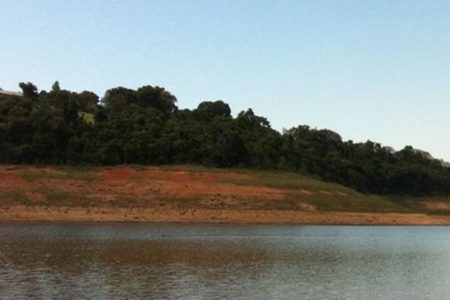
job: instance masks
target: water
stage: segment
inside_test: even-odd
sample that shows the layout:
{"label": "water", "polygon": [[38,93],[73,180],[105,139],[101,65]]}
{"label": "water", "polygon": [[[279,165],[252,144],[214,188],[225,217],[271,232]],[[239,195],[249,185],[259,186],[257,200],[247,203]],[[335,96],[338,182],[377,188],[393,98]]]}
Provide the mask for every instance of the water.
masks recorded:
{"label": "water", "polygon": [[77,299],[145,298],[164,299],[450,299],[450,227],[376,227],[280,226],[97,224],[2,224],[0,228],[0,299],[38,298]]}

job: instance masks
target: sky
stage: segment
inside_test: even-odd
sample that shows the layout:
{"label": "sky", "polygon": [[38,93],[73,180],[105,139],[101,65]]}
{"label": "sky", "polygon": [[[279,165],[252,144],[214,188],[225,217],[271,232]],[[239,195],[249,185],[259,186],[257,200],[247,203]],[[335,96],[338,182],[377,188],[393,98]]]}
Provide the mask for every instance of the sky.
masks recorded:
{"label": "sky", "polygon": [[202,101],[222,100],[229,103],[234,114],[250,108],[270,121],[273,128],[279,130],[305,124],[315,128],[328,128],[355,142],[374,141],[400,149],[407,145],[428,151],[435,157],[450,160],[450,1],[355,0],[313,1],[238,0],[88,1],[0,0],[0,88],[18,91],[18,82],[29,81],[47,91],[56,79],[63,88],[76,91],[91,90],[102,96],[107,89],[119,86],[137,88],[143,85],[161,85],[177,96],[179,108],[194,108]]}

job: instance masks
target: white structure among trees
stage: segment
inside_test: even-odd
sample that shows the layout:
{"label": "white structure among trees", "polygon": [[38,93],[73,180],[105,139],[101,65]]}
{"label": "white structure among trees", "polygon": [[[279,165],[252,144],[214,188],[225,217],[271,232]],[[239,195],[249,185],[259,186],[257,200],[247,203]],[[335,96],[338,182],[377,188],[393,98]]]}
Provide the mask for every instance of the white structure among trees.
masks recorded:
{"label": "white structure among trees", "polygon": [[3,90],[1,87],[0,90],[0,95],[15,96],[22,96],[22,93],[21,92],[9,91]]}

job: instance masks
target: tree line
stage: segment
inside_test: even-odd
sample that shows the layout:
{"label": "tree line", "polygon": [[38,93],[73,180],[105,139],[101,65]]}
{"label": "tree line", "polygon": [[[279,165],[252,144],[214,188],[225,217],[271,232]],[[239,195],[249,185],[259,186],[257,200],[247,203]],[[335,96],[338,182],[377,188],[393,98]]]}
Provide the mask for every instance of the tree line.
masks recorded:
{"label": "tree line", "polygon": [[197,164],[226,168],[239,167],[289,170],[312,175],[366,192],[382,194],[437,195],[450,195],[450,168],[426,153],[408,146],[400,151],[369,141],[362,143],[343,141],[340,135],[328,129],[316,129],[303,125],[279,132],[271,128],[269,121],[265,118],[257,115],[250,109],[241,112],[233,118],[229,105],[222,101],[202,101],[195,110],[177,108],[177,98],[164,88],[156,86],[143,86],[136,90],[120,87],[109,89],[101,99],[93,92],[85,91],[78,93],[62,89],[56,81],[50,91],[40,91],[31,83],[19,83],[23,97],[0,94],[0,163],[9,164],[94,165],[141,164],[151,165],[174,164]]}

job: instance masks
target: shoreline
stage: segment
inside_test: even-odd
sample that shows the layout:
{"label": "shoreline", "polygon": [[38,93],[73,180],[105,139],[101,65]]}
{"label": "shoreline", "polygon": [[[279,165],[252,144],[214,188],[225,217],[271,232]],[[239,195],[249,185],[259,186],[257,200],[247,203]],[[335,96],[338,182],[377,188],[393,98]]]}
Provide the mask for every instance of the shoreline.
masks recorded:
{"label": "shoreline", "polygon": [[238,170],[222,170],[191,166],[174,166],[165,168],[137,166],[124,166],[85,169],[66,167],[0,166],[0,222],[138,222],[142,223],[233,224],[360,225],[450,225],[450,198],[397,198],[386,196],[363,194],[349,188],[302,175],[278,171]]}
{"label": "shoreline", "polygon": [[93,208],[71,207],[37,207],[15,206],[0,211],[0,223],[40,222],[45,223],[62,222],[73,223],[100,223],[107,222],[130,223],[167,224],[199,224],[262,225],[307,225],[378,226],[446,226],[450,225],[450,216],[444,215],[430,215],[418,213],[369,213],[347,212],[315,212],[271,211],[243,211],[202,209],[176,210],[133,209],[99,207]]}

